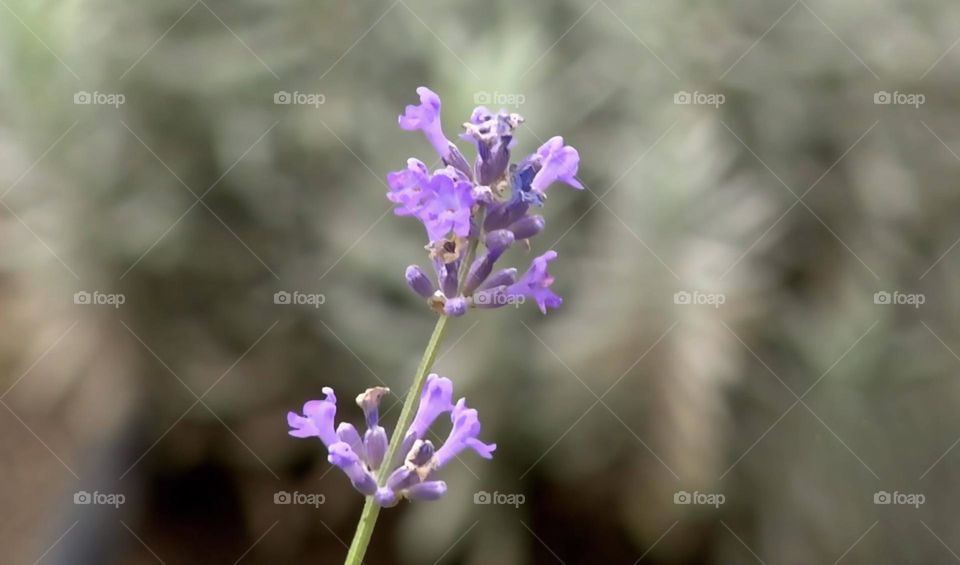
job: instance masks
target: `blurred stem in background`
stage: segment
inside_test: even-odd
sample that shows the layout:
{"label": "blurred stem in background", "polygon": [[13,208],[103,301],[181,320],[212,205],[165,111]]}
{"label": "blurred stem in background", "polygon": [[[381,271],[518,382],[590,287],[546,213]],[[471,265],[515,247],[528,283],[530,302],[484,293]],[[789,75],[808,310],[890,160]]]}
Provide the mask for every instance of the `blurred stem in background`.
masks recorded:
{"label": "blurred stem in background", "polygon": [[[378,484],[383,485],[389,475],[396,452],[403,438],[403,432],[411,423],[414,413],[414,409],[428,373],[435,359],[449,318],[445,315],[440,315],[436,324],[407,395],[394,431],[383,463],[378,474]],[[359,565],[362,561],[371,538],[380,509],[373,496],[367,496],[356,531],[345,561],[345,565]]]}

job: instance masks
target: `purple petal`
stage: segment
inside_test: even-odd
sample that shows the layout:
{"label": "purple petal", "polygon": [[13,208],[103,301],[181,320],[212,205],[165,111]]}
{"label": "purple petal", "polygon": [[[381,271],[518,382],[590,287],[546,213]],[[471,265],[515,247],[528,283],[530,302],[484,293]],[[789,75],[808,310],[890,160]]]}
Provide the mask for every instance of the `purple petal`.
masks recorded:
{"label": "purple petal", "polygon": [[384,428],[379,425],[366,431],[364,437],[364,445],[367,463],[372,470],[378,470],[382,463],[388,446],[388,439]]}
{"label": "purple petal", "polygon": [[444,312],[447,316],[456,317],[464,315],[467,310],[467,304],[466,299],[461,296],[458,296],[447,300],[444,306]]}
{"label": "purple petal", "polygon": [[402,129],[410,131],[419,129],[423,132],[427,139],[441,157],[446,158],[449,152],[450,143],[445,137],[442,131],[440,119],[441,102],[439,96],[428,88],[420,86],[416,91],[420,98],[421,105],[407,105],[404,114],[399,117],[398,122]]}
{"label": "purple petal", "polygon": [[523,118],[517,114],[511,114],[502,109],[497,115],[491,114],[486,108],[478,107],[474,112],[469,123],[464,124],[467,133],[461,136],[474,142],[478,151],[478,157],[476,167],[478,184],[490,186],[505,177],[510,159],[510,150],[513,140],[513,133],[517,126],[523,122]]}
{"label": "purple petal", "polygon": [[379,417],[379,408],[382,398],[386,395],[390,393],[390,388],[379,386],[366,389],[367,390],[356,397],[356,404],[363,410],[365,417],[365,421],[368,429],[372,429],[378,425]]}
{"label": "purple petal", "polygon": [[458,236],[466,238],[470,233],[472,210],[475,201],[473,196],[472,185],[468,182],[454,180],[445,175],[434,175],[431,181],[431,187],[432,193],[417,216],[424,222],[430,241],[437,241],[445,238],[452,232]]}
{"label": "purple petal", "polygon": [[406,270],[405,275],[408,286],[415,292],[425,299],[429,298],[435,294],[435,288],[432,282],[419,266],[415,265],[411,265]]}
{"label": "purple petal", "polygon": [[420,440],[425,435],[427,430],[440,415],[453,409],[452,398],[453,383],[448,379],[441,377],[434,373],[429,375],[420,397],[420,403],[415,417],[406,434]]}
{"label": "purple petal", "polygon": [[310,437],[319,437],[328,448],[339,440],[334,427],[334,421],[336,413],[336,397],[332,388],[325,387],[321,390],[326,396],[325,400],[312,400],[304,404],[302,416],[292,412],[288,413],[288,423],[292,429],[288,432],[292,436],[301,438]]}
{"label": "purple petal", "polygon": [[458,271],[460,263],[459,260],[448,263],[444,263],[440,258],[434,259],[434,267],[441,285],[441,289],[444,295],[448,296],[452,296],[456,294],[458,286]]}
{"label": "purple petal", "polygon": [[399,499],[394,491],[386,487],[383,487],[378,489],[374,496],[375,502],[380,506],[386,508],[395,506],[398,503]]}
{"label": "purple petal", "polygon": [[337,434],[340,441],[348,444],[353,451],[357,454],[361,461],[366,461],[366,456],[364,448],[364,444],[356,428],[352,424],[345,422],[341,422],[337,428]]}
{"label": "purple petal", "polygon": [[516,268],[506,268],[495,272],[489,276],[485,282],[479,287],[480,290],[484,290],[507,285],[511,285],[516,282],[517,272]]}
{"label": "purple petal", "polygon": [[488,459],[492,458],[492,453],[496,448],[496,444],[485,444],[477,439],[481,429],[477,411],[466,407],[465,399],[460,399],[454,408],[451,415],[453,427],[445,443],[436,452],[436,468],[442,467],[466,448],[474,449],[481,457]]}
{"label": "purple petal", "polygon": [[526,216],[510,225],[508,229],[513,233],[516,240],[528,239],[540,233],[545,228],[545,221],[543,216],[537,215],[532,216]]}
{"label": "purple petal", "polygon": [[412,501],[433,501],[441,498],[448,488],[444,481],[427,481],[411,486],[404,495]]}
{"label": "purple petal", "polygon": [[399,216],[415,215],[422,209],[424,202],[430,195],[430,175],[425,164],[418,160],[410,158],[406,169],[388,173],[386,178],[390,190],[387,194],[387,198],[398,205],[394,213]]}
{"label": "purple petal", "polygon": [[579,157],[577,150],[569,146],[563,146],[563,137],[557,136],[550,139],[539,148],[536,155],[540,160],[542,168],[538,171],[531,184],[531,190],[541,194],[555,181],[560,181],[578,189],[583,189],[582,185],[575,177],[578,171]]}
{"label": "purple petal", "polygon": [[504,229],[502,230],[495,230],[487,233],[484,242],[485,246],[493,253],[498,255],[502,253],[513,244],[515,237],[512,231]]}
{"label": "purple petal", "polygon": [[358,456],[346,442],[338,442],[330,446],[329,450],[328,461],[332,464],[340,468],[348,477],[355,488],[362,493],[369,496],[374,494],[377,490],[377,485],[376,481],[372,475],[363,464]]}
{"label": "purple petal", "polygon": [[518,282],[508,287],[505,291],[506,296],[521,296],[534,299],[537,303],[542,313],[546,313],[546,308],[558,308],[562,303],[562,299],[549,289],[554,280],[548,272],[548,263],[557,257],[557,252],[550,250],[533,260],[530,268]]}

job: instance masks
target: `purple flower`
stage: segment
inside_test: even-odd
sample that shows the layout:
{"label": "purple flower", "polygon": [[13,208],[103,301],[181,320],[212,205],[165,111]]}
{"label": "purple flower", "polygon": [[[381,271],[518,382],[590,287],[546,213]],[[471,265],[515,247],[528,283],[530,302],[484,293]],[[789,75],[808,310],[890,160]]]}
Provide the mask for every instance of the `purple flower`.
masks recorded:
{"label": "purple flower", "polygon": [[431,298],[436,291],[434,286],[424,271],[418,265],[409,265],[405,273],[405,276],[408,286],[418,294],[427,299]]}
{"label": "purple flower", "polygon": [[442,130],[440,116],[441,102],[438,95],[426,87],[420,87],[416,90],[420,98],[421,105],[407,105],[404,114],[398,117],[398,121],[401,128],[410,131],[419,129],[423,132],[428,141],[446,164],[451,165],[469,176],[470,170],[466,161],[455,145],[446,138]]}
{"label": "purple flower", "polygon": [[[446,483],[435,478],[437,471],[466,448],[470,448],[488,460],[497,446],[479,441],[480,426],[476,410],[467,408],[464,398],[452,405],[452,381],[432,373],[427,378],[416,414],[409,428],[405,432],[399,453],[403,454],[403,460],[387,477],[385,484],[379,485],[373,473],[383,461],[387,439],[378,421],[380,399],[390,391],[383,387],[373,387],[357,397],[357,404],[363,409],[368,429],[362,442],[354,425],[342,422],[328,447],[328,461],[342,470],[357,490],[365,495],[370,496],[382,507],[394,506],[402,498],[417,501],[437,500],[446,492]],[[422,439],[439,416],[451,411],[452,428],[447,440],[440,449],[435,450],[432,441]],[[291,412],[288,420],[293,430],[289,433],[298,437],[321,437],[310,417],[299,416]],[[331,389],[324,388],[328,400],[307,402],[308,407],[322,409],[323,427],[332,429],[335,406],[335,398]],[[375,435],[378,443],[370,442]]]}
{"label": "purple flower", "polygon": [[336,396],[331,388],[325,386],[322,390],[326,396],[325,400],[315,400],[307,402],[303,407],[304,416],[292,412],[288,412],[289,435],[300,438],[319,437],[328,450],[328,461],[343,470],[357,490],[368,495],[374,495],[377,487],[372,471],[378,469],[383,460],[387,445],[386,432],[378,424],[380,399],[390,391],[383,387],[373,387],[357,397],[357,404],[363,409],[368,429],[363,438],[351,423],[341,422],[334,432],[334,423],[336,412]]}
{"label": "purple flower", "polygon": [[387,198],[398,205],[394,213],[399,216],[416,215],[422,209],[425,199],[431,194],[430,175],[425,164],[411,157],[408,161],[408,167],[404,170],[388,173],[387,180],[390,190],[387,194]]}
{"label": "purple flower", "polygon": [[453,385],[450,380],[434,373],[429,375],[421,393],[420,402],[415,417],[406,433],[406,437],[412,437],[416,439],[422,439],[426,432],[439,416],[453,409],[452,398]]}
{"label": "purple flower", "polygon": [[[531,249],[530,240],[542,232],[546,224],[543,215],[529,213],[531,209],[544,206],[548,187],[558,180],[578,189],[585,188],[577,179],[579,153],[559,136],[552,137],[532,154],[511,165],[511,152],[522,117],[504,110],[493,112],[482,106],[475,108],[465,126],[461,138],[472,142],[476,149],[476,162],[472,168],[466,165],[463,156],[444,134],[440,124],[440,99],[432,90],[419,87],[420,104],[407,106],[399,121],[404,130],[421,130],[443,159],[446,166],[430,175],[421,161],[411,158],[406,169],[388,174],[389,199],[397,204],[397,215],[413,215],[425,225],[429,242],[427,246],[436,274],[435,282],[430,281],[422,270],[413,266],[407,268],[407,283],[435,312],[449,316],[463,316],[472,308],[495,308],[533,298],[542,312],[559,306],[563,300],[549,289],[553,281],[547,270],[547,263],[557,256],[549,252],[535,259],[529,271],[518,281],[514,269],[496,269],[501,256],[514,242],[523,241],[523,249]],[[470,264],[464,265],[466,250],[470,250]]]}
{"label": "purple flower", "polygon": [[430,241],[436,241],[446,238],[451,232],[460,237],[467,237],[470,231],[471,223],[472,207],[475,202],[472,192],[472,185],[468,182],[452,179],[446,174],[435,174],[431,180],[430,187],[431,194],[426,200],[418,216],[425,225]]}
{"label": "purple flower", "polygon": [[363,463],[360,458],[346,442],[338,442],[329,447],[328,461],[332,464],[342,469],[348,477],[355,488],[362,493],[368,495],[373,495],[377,489],[377,483],[369,469]]}
{"label": "purple flower", "polygon": [[304,404],[303,408],[304,416],[289,411],[287,418],[291,428],[289,435],[300,438],[313,437],[319,437],[328,448],[339,440],[334,428],[334,420],[336,412],[336,397],[333,390],[327,386],[321,390],[325,395],[325,400],[312,400]]}
{"label": "purple flower", "polygon": [[445,158],[449,151],[450,142],[443,134],[440,118],[441,101],[438,95],[426,87],[420,87],[415,90],[420,97],[421,105],[407,105],[404,114],[399,117],[398,121],[401,128],[410,131],[419,129],[423,132],[427,139],[441,157]]}
{"label": "purple flower", "polygon": [[557,252],[550,250],[533,260],[530,268],[520,280],[506,288],[503,292],[510,297],[516,297],[533,298],[537,303],[542,313],[546,314],[546,308],[558,308],[562,302],[562,298],[552,292],[549,287],[553,284],[554,280],[548,272],[548,263],[557,257]]}
{"label": "purple flower", "polygon": [[389,388],[383,387],[374,387],[367,390],[356,398],[356,402],[364,412],[367,428],[363,440],[363,454],[367,463],[372,470],[378,469],[383,461],[388,445],[388,439],[384,428],[379,425],[379,407],[382,397],[390,392]]}
{"label": "purple flower", "polygon": [[464,124],[466,132],[460,137],[474,141],[477,148],[478,155],[476,166],[476,175],[479,185],[489,186],[497,182],[505,176],[510,158],[510,149],[513,143],[513,132],[524,120],[519,114],[510,114],[504,111],[494,115],[487,108],[480,106],[475,109],[469,122]]}
{"label": "purple flower", "polygon": [[477,439],[481,429],[478,417],[477,410],[467,408],[465,399],[461,398],[452,411],[451,416],[453,427],[445,443],[436,452],[436,467],[439,468],[443,466],[465,449],[469,448],[474,450],[477,454],[486,459],[491,459],[493,452],[496,448],[496,444],[486,444]]}
{"label": "purple flower", "polygon": [[554,182],[558,180],[578,189],[583,189],[583,185],[575,178],[578,170],[579,156],[577,150],[572,147],[563,145],[563,137],[555,136],[542,145],[538,150],[536,154],[540,161],[541,168],[536,174],[531,184],[532,191],[542,194]]}

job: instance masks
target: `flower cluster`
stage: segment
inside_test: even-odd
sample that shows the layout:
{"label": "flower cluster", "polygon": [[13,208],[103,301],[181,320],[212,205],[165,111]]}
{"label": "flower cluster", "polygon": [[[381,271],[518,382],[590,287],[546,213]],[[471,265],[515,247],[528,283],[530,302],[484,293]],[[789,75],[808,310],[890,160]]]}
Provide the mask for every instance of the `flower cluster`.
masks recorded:
{"label": "flower cluster", "polygon": [[[461,137],[476,145],[477,157],[472,167],[455,144],[445,137],[441,127],[439,97],[425,86],[417,89],[421,104],[407,106],[398,123],[404,130],[421,130],[440,157],[444,167],[431,172],[422,161],[410,158],[405,169],[388,174],[388,199],[396,205],[396,215],[416,217],[425,226],[429,242],[427,246],[436,276],[436,285],[416,264],[407,268],[406,277],[409,286],[436,310],[451,316],[462,316],[470,307],[493,308],[534,299],[542,312],[560,306],[562,299],[549,289],[554,280],[548,273],[548,263],[558,255],[552,250],[534,258],[528,271],[518,279],[516,269],[506,268],[494,271],[495,263],[505,251],[518,242],[526,242],[544,229],[544,217],[528,212],[543,205],[548,187],[558,180],[580,190],[584,188],[576,178],[579,162],[577,149],[565,145],[562,137],[552,137],[534,153],[517,163],[510,163],[515,131],[524,120],[520,115],[502,110],[496,114],[481,106],[474,110]],[[467,250],[477,248],[481,242],[484,250],[463,270],[460,263],[469,260]]]}
{"label": "flower cluster", "polygon": [[[464,398],[452,403],[453,385],[449,379],[431,373],[427,378],[414,419],[404,436],[397,454],[405,454],[402,461],[386,462],[387,436],[383,427],[379,425],[379,403],[389,389],[382,387],[370,388],[356,398],[356,402],[364,412],[367,430],[362,437],[352,424],[343,421],[335,427],[336,397],[332,389],[324,388],[325,399],[309,401],[303,407],[303,414],[288,412],[289,435],[300,438],[319,437],[328,450],[328,461],[343,470],[358,491],[373,498],[381,507],[395,506],[402,497],[411,500],[434,500],[446,493],[446,483],[436,478],[436,472],[467,448],[490,460],[497,445],[483,443],[478,438],[481,428],[476,410],[467,407]],[[447,439],[438,450],[425,436],[437,418],[449,411],[452,427]],[[382,486],[377,483],[375,472],[384,464],[397,466]]]}
{"label": "flower cluster", "polygon": [[[409,159],[405,169],[388,174],[388,199],[396,205],[395,214],[416,217],[426,228],[429,254],[436,275],[435,282],[416,264],[406,269],[407,284],[435,310],[448,316],[462,316],[470,307],[493,308],[533,299],[542,311],[560,306],[562,299],[550,289],[553,282],[547,267],[558,255],[552,249],[533,259],[526,273],[519,277],[515,268],[494,269],[499,258],[517,242],[529,248],[529,240],[544,230],[544,217],[530,211],[543,206],[548,188],[557,180],[578,189],[584,188],[576,178],[580,155],[560,137],[552,137],[535,152],[516,163],[510,163],[515,131],[524,120],[520,115],[502,110],[495,114],[481,106],[474,110],[461,137],[475,144],[477,156],[472,167],[454,143],[444,136],[440,120],[441,101],[435,93],[425,87],[417,88],[421,104],[407,106],[398,123],[404,130],[421,130],[440,157],[444,167],[432,172],[421,160]],[[434,500],[446,493],[446,483],[436,477],[440,469],[467,448],[490,460],[497,445],[484,443],[478,439],[481,428],[476,410],[467,407],[464,399],[452,402],[453,388],[451,380],[430,374],[421,392],[419,407],[407,430],[395,429],[392,443],[379,422],[379,402],[390,390],[381,386],[368,389],[355,400],[365,414],[366,429],[363,435],[349,422],[336,423],[336,396],[331,388],[324,388],[325,399],[304,403],[302,414],[288,413],[289,434],[297,438],[318,437],[328,449],[328,461],[346,474],[355,488],[383,508],[395,505],[401,500]],[[425,436],[435,421],[448,412],[453,426],[445,442],[438,448]]]}

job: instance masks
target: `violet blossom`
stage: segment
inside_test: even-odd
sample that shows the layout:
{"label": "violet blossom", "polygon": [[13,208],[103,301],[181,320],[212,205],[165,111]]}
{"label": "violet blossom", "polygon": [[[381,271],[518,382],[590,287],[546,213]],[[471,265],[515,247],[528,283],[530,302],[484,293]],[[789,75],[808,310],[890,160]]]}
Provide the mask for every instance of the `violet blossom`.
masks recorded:
{"label": "violet blossom", "polygon": [[[419,501],[436,500],[446,492],[446,483],[437,477],[438,471],[465,450],[469,448],[485,459],[491,459],[497,445],[484,443],[478,439],[481,429],[477,411],[467,407],[465,399],[452,403],[453,385],[449,379],[430,373],[421,394],[419,406],[411,425],[405,432],[398,453],[403,460],[385,463],[398,465],[387,477],[383,485],[377,483],[376,472],[384,463],[388,439],[383,427],[379,425],[379,405],[383,396],[390,392],[386,387],[369,388],[355,400],[364,412],[367,430],[362,439],[353,424],[342,422],[334,429],[336,410],[336,396],[331,388],[323,388],[326,399],[309,401],[304,406],[302,415],[292,412],[288,413],[289,435],[300,438],[317,437],[327,446],[329,462],[338,467],[345,473],[356,490],[367,496],[372,496],[381,507],[395,506],[402,498]],[[424,438],[437,419],[448,412],[453,426],[447,438],[436,450],[432,441]]]}
{"label": "violet blossom", "polygon": [[[422,131],[446,166],[431,173],[421,161],[410,158],[407,169],[388,174],[389,199],[396,204],[396,214],[416,217],[426,228],[429,254],[434,267],[436,284],[417,266],[407,267],[406,278],[409,286],[435,310],[450,316],[461,316],[471,308],[495,308],[532,299],[542,312],[560,306],[562,299],[549,288],[554,280],[548,273],[547,264],[558,256],[553,249],[533,259],[525,275],[518,280],[516,269],[494,269],[501,255],[518,241],[529,250],[529,241],[545,228],[545,218],[530,211],[543,206],[548,188],[556,181],[580,190],[584,187],[576,178],[580,154],[557,135],[517,163],[511,164],[511,150],[515,144],[514,133],[524,120],[522,116],[502,110],[495,113],[482,106],[475,108],[460,137],[471,141],[477,149],[477,157],[472,168],[443,132],[440,120],[441,101],[438,95],[423,86],[417,90],[421,104],[408,106],[398,120],[402,129]],[[465,270],[461,268],[467,249],[481,244],[482,249]]]}

